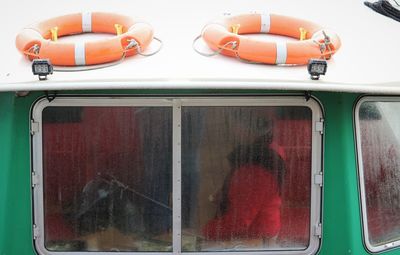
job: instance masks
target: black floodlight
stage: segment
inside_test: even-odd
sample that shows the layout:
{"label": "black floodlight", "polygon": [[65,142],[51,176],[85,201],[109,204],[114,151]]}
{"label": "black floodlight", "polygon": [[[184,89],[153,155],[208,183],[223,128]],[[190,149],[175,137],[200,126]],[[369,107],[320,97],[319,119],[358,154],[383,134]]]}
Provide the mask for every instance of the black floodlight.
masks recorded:
{"label": "black floodlight", "polygon": [[311,79],[314,80],[318,80],[320,76],[321,75],[325,75],[325,74],[327,70],[327,64],[326,60],[318,59],[310,59],[308,63],[308,71],[311,76]]}
{"label": "black floodlight", "polygon": [[39,76],[39,80],[45,80],[47,79],[47,75],[49,75],[53,73],[53,67],[49,59],[34,59],[32,63],[32,71],[34,75],[38,75]]}

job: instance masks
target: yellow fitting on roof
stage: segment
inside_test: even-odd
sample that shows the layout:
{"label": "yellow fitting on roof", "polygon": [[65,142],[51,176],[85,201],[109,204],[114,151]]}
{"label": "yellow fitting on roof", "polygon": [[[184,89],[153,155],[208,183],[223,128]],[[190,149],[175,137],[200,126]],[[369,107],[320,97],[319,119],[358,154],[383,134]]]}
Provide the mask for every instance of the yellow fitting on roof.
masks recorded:
{"label": "yellow fitting on roof", "polygon": [[114,24],[115,30],[116,28],[116,33],[117,35],[121,35],[123,31],[123,26],[119,24]]}
{"label": "yellow fitting on roof", "polygon": [[300,38],[299,38],[301,41],[306,39],[306,36],[308,32],[307,30],[301,27],[299,28],[300,34]]}
{"label": "yellow fitting on roof", "polygon": [[55,27],[50,29],[51,35],[51,40],[53,41],[57,41],[58,39],[58,27]]}
{"label": "yellow fitting on roof", "polygon": [[237,34],[239,33],[240,24],[236,24],[231,26],[232,33]]}

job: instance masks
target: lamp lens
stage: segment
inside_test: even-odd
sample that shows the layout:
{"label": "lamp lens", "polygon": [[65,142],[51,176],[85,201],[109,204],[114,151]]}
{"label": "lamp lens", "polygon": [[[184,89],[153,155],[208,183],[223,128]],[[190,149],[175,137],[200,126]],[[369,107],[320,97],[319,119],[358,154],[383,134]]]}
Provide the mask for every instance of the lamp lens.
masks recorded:
{"label": "lamp lens", "polygon": [[47,74],[49,73],[49,69],[48,65],[44,64],[40,64],[38,65],[34,65],[34,67],[35,73],[42,74]]}
{"label": "lamp lens", "polygon": [[311,73],[315,73],[322,74],[325,72],[325,66],[321,64],[315,64],[311,65]]}

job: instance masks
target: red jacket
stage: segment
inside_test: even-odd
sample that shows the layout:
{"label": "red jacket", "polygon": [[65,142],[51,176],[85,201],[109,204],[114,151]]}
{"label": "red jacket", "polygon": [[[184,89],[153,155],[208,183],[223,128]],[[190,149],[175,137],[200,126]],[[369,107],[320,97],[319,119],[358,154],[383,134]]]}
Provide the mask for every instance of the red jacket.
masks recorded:
{"label": "red jacket", "polygon": [[281,199],[279,193],[279,188],[276,178],[272,173],[261,166],[253,165],[250,165],[241,167],[235,171],[231,179],[228,194],[228,206],[227,211],[223,216],[209,221],[203,229],[203,233],[208,240],[230,240],[236,238],[268,238],[277,235],[281,227],[280,214]]}

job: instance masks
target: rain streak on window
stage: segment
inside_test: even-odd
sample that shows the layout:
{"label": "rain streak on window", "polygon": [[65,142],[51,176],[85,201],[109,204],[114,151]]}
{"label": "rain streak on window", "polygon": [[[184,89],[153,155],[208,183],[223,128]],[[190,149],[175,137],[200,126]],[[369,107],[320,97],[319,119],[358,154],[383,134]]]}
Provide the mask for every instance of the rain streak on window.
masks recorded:
{"label": "rain streak on window", "polygon": [[43,112],[43,163],[44,185],[44,235],[46,250],[53,251],[172,251],[172,243],[172,112],[171,108],[165,107],[46,107]]}
{"label": "rain streak on window", "polygon": [[374,246],[378,246],[395,241],[400,239],[400,163],[400,118],[398,113],[400,112],[400,102],[365,102],[361,104],[359,112],[359,127],[361,142],[361,149],[362,159],[361,163],[363,168],[365,197],[366,221],[368,231],[369,243]]}
{"label": "rain streak on window", "polygon": [[182,112],[182,181],[182,251],[259,251],[296,249],[301,250],[309,246],[310,234],[311,181],[311,110],[306,107],[183,107]]}

